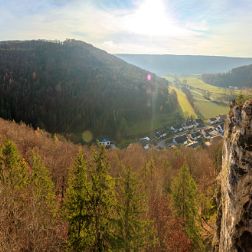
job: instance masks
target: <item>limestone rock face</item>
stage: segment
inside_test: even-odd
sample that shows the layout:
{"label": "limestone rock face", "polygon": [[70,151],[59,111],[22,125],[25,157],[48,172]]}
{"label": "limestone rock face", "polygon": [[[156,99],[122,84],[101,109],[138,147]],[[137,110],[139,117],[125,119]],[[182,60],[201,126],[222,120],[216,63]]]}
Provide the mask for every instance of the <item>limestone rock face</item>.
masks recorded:
{"label": "limestone rock face", "polygon": [[220,190],[219,197],[219,208],[217,224],[217,230],[215,240],[215,251],[222,252],[252,252],[252,100],[246,102],[241,109],[239,118],[235,118],[234,114],[230,113],[225,125],[225,133],[223,150],[222,169],[219,175]]}

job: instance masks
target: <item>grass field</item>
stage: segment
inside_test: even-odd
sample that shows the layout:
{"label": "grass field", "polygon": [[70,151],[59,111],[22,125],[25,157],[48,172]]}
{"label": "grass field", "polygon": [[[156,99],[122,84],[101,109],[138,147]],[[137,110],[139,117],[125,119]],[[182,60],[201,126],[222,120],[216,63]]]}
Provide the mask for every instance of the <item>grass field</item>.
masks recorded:
{"label": "grass field", "polygon": [[[185,84],[194,88],[199,89],[203,91],[207,91],[211,93],[218,94],[227,94],[227,90],[223,88],[211,85],[207,83],[206,83],[199,78],[191,76],[187,76],[189,77],[181,77],[180,79],[182,83],[186,83]],[[236,90],[235,92],[237,92]]]}
{"label": "grass field", "polygon": [[195,106],[200,114],[201,115],[202,115],[204,119],[208,119],[209,118],[214,117],[221,114],[227,114],[229,109],[229,105],[225,104],[218,103],[218,99],[214,100],[216,101],[206,99],[200,92],[193,90],[191,90],[191,93],[193,97],[194,103]]}
{"label": "grass field", "polygon": [[178,112],[174,111],[174,113],[169,114],[165,114],[153,115],[152,120],[144,120],[138,121],[133,124],[128,126],[127,134],[130,136],[139,136],[144,134],[148,134],[152,132],[157,129],[162,128],[165,126],[171,126],[175,124],[173,123],[182,118],[182,116],[178,114],[182,112],[176,111]]}
{"label": "grass field", "polygon": [[204,119],[208,119],[215,116],[223,114],[227,114],[229,110],[229,108],[227,105],[221,104],[211,101],[202,99],[198,99],[194,98],[194,102],[195,106],[198,110],[201,116],[202,115]]}
{"label": "grass field", "polygon": [[[221,114],[225,114],[229,111],[228,101],[232,97],[237,95],[242,92],[239,90],[230,90],[211,85],[206,83],[199,78],[194,76],[186,76],[179,79],[180,83],[176,87],[172,87],[173,90],[175,90],[178,96],[178,100],[183,111],[186,116],[190,115],[203,117],[203,119],[208,119],[216,116]],[[187,99],[186,95],[184,93],[181,88],[184,86],[190,87],[190,92],[193,98],[194,105],[195,111]]]}
{"label": "grass field", "polygon": [[174,82],[176,79],[176,77],[171,75],[166,75],[168,76],[163,77],[170,82]]}
{"label": "grass field", "polygon": [[176,92],[178,101],[182,110],[184,115],[187,117],[192,117],[196,118],[197,116],[197,115],[187,98],[184,92],[180,89],[173,86],[169,86],[170,90],[172,91],[172,90]]}

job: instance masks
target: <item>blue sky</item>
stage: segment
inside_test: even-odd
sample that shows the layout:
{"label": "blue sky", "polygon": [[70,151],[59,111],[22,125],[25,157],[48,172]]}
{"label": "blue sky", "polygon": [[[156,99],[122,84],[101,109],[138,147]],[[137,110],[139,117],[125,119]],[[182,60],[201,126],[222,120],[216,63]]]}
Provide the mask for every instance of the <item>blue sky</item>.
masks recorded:
{"label": "blue sky", "polygon": [[67,38],[74,38],[88,42],[111,53],[125,53],[190,54],[213,55],[239,56],[252,57],[252,30],[251,26],[252,20],[252,0],[246,0],[123,0],[28,0],[0,0],[0,40],[53,39],[63,40]]}

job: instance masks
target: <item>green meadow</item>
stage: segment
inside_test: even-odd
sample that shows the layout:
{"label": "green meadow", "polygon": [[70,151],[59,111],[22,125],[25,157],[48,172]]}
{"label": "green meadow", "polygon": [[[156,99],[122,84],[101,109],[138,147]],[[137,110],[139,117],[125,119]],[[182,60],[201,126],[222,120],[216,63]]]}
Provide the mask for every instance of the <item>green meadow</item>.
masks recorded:
{"label": "green meadow", "polygon": [[197,115],[194,109],[187,98],[186,94],[179,88],[173,87],[175,86],[171,86],[169,87],[170,91],[174,91],[176,92],[178,101],[180,105],[181,109],[183,112],[184,116],[188,117],[192,117],[196,118],[197,116]]}
{"label": "green meadow", "polygon": [[[216,116],[222,114],[226,114],[229,109],[229,102],[232,98],[240,94],[245,91],[237,90],[232,90],[219,87],[206,83],[196,76],[184,76],[177,79],[176,85],[169,88],[176,91],[179,103],[185,116],[189,116],[200,117],[204,119],[208,119]],[[183,87],[187,87],[191,94],[193,102],[193,107],[189,102],[186,95],[182,90]]]}

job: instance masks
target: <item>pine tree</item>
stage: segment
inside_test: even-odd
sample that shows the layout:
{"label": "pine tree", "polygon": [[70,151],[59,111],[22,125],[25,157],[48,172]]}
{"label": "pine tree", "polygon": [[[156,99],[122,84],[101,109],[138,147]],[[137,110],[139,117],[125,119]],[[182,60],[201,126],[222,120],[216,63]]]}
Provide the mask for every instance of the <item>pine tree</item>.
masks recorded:
{"label": "pine tree", "polygon": [[[103,147],[99,147],[98,151],[94,151],[93,156],[93,162],[88,166],[85,161],[82,152],[76,159],[74,166],[69,175],[68,186],[66,193],[65,208],[65,213],[69,226],[68,239],[70,248],[74,251],[108,251],[116,246],[116,230],[115,223],[117,214],[116,209],[115,183],[113,178],[108,173],[109,165],[105,155],[105,151]],[[87,175],[87,167],[89,168],[90,176]]]}
{"label": "pine tree", "polygon": [[58,210],[54,184],[51,178],[49,171],[44,164],[40,156],[36,153],[32,152],[30,156],[29,165],[30,163],[31,173],[29,179],[29,183],[27,192],[29,193],[29,206],[26,207],[29,214],[30,218],[26,220],[26,224],[29,228],[28,227],[26,231],[31,250],[39,251],[43,250],[52,251],[59,247],[62,241],[62,236],[58,233],[56,233],[59,223],[57,212]]}
{"label": "pine tree", "polygon": [[2,251],[56,251],[55,247],[60,247],[62,243],[62,237],[56,232],[57,228],[54,221],[53,209],[55,206],[55,200],[53,183],[50,179],[49,173],[44,166],[40,158],[34,154],[31,161],[30,174],[28,168],[28,164],[19,154],[15,145],[8,140],[1,148],[0,159],[0,169],[1,173],[0,186],[0,191],[1,203],[0,212],[2,217],[0,223],[0,231],[1,235],[0,242],[3,246]]}
{"label": "pine tree", "polygon": [[188,166],[184,164],[181,168],[177,176],[173,180],[171,186],[171,192],[173,204],[177,217],[181,217],[184,222],[185,226],[185,230],[188,236],[192,240],[193,246],[197,249],[202,249],[202,242],[200,236],[199,229],[197,226],[198,211],[197,196],[197,188],[196,183],[190,173]]}
{"label": "pine tree", "polygon": [[113,178],[108,174],[109,166],[107,159],[105,155],[105,149],[101,146],[99,146],[98,150],[94,152],[93,158],[94,162],[91,173],[91,183],[92,191],[91,189],[92,222],[91,232],[94,238],[94,242],[92,250],[101,252],[104,251],[108,251],[116,246],[115,242],[116,240],[116,229],[115,222],[117,218],[116,208],[117,204],[115,192],[115,182]]}
{"label": "pine tree", "polygon": [[10,141],[6,141],[3,145],[0,152],[0,177],[1,183],[7,186],[7,185],[13,188],[21,188],[27,185],[28,181],[28,168],[27,164],[24,159],[22,159],[18,152],[16,147],[15,144]]}
{"label": "pine tree", "polygon": [[0,152],[0,189],[1,205],[0,209],[1,215],[0,227],[1,239],[0,243],[4,245],[5,251],[14,251],[12,250],[15,246],[19,246],[20,241],[19,238],[24,226],[25,220],[25,212],[27,208],[27,193],[28,171],[26,162],[22,159],[17,150],[16,146],[10,141],[6,141],[2,146]]}
{"label": "pine tree", "polygon": [[92,245],[94,241],[90,228],[91,223],[90,194],[90,183],[88,182],[87,171],[87,165],[82,152],[80,152],[76,159],[73,167],[70,171],[68,177],[68,186],[66,191],[66,195],[64,204],[65,208],[65,216],[68,222],[68,244],[70,249],[75,252],[82,251],[86,251]]}
{"label": "pine tree", "polygon": [[54,213],[56,213],[56,204],[55,189],[54,184],[51,178],[49,171],[45,166],[42,161],[39,155],[34,152],[32,152],[31,157],[31,165],[32,171],[30,179],[30,183],[32,188],[32,192],[34,195],[35,200],[36,198],[36,205],[41,205],[45,208],[47,208]]}
{"label": "pine tree", "polygon": [[147,211],[146,196],[144,195],[143,188],[138,181],[139,181],[134,173],[131,168],[128,167],[123,169],[123,173],[121,178],[119,199],[120,197],[120,209],[119,211],[120,215],[119,220],[120,236],[122,244],[123,251],[127,252],[132,251],[141,251],[146,249],[154,243],[154,230],[151,222],[147,216]]}

